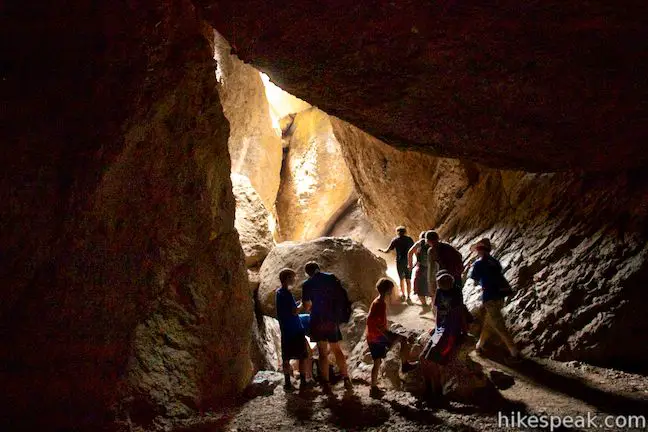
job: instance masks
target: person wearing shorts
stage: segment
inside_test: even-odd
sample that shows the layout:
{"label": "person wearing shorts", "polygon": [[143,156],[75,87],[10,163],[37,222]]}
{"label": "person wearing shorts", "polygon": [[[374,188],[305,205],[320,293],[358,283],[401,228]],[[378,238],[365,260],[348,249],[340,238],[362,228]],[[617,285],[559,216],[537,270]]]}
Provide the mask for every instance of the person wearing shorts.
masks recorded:
{"label": "person wearing shorts", "polygon": [[282,286],[275,293],[277,318],[279,322],[281,334],[281,345],[283,369],[285,379],[284,390],[290,390],[294,389],[291,382],[292,370],[290,360],[294,359],[299,360],[300,376],[300,388],[312,387],[312,383],[307,381],[307,377],[312,375],[311,367],[313,363],[309,361],[309,354],[307,342],[302,324],[297,311],[297,305],[290,289],[294,285],[296,276],[295,272],[291,269],[285,269],[280,270],[279,277]]}
{"label": "person wearing shorts", "polygon": [[406,235],[406,229],[403,225],[396,228],[397,236],[392,239],[388,248],[386,249],[379,249],[380,252],[387,253],[392,250],[396,250],[396,267],[400,281],[401,297],[400,296],[401,301],[405,301],[407,298],[408,303],[411,303],[410,295],[411,291],[411,269],[408,260],[408,252],[414,244],[412,238]]}
{"label": "person wearing shorts", "polygon": [[387,329],[387,321],[386,302],[394,288],[394,284],[389,278],[381,278],[376,285],[378,296],[372,303],[370,307],[367,319],[367,339],[373,363],[371,378],[371,391],[373,395],[380,392],[377,384],[379,371],[382,361],[393,344],[400,341],[401,347],[400,355],[401,361],[401,369],[404,374],[415,367],[415,363],[408,362],[409,350],[409,343],[405,337],[392,332]]}
{"label": "person wearing shorts", "polygon": [[345,387],[350,390],[353,386],[348,374],[348,370],[345,356],[339,344],[342,338],[337,317],[341,314],[335,308],[340,304],[338,300],[340,283],[336,276],[330,273],[321,272],[319,265],[312,261],[306,264],[305,269],[308,279],[303,283],[302,296],[305,310],[310,312],[310,337],[312,341],[317,343],[319,355],[319,369],[323,388],[326,392],[330,392],[328,355],[329,347],[335,356],[337,365],[344,380]]}

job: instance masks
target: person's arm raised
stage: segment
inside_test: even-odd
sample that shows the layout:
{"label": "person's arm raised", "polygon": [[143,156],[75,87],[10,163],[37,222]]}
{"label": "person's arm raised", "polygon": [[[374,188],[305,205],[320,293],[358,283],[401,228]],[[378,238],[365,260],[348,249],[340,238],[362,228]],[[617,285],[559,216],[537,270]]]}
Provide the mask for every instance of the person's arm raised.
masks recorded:
{"label": "person's arm raised", "polygon": [[413,258],[414,254],[416,254],[420,252],[421,245],[417,242],[409,249],[408,254],[408,268],[412,269],[413,267]]}

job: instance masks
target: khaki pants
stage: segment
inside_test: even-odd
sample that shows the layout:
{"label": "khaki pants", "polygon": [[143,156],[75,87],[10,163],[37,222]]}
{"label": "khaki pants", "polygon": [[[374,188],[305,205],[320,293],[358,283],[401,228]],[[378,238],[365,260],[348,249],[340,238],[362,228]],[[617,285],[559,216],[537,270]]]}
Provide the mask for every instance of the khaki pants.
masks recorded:
{"label": "khaki pants", "polygon": [[491,300],[483,303],[483,323],[478,344],[479,347],[483,347],[485,343],[492,335],[494,333],[498,335],[506,345],[510,352],[515,355],[517,353],[517,349],[513,340],[506,326],[501,310],[504,305],[504,300]]}

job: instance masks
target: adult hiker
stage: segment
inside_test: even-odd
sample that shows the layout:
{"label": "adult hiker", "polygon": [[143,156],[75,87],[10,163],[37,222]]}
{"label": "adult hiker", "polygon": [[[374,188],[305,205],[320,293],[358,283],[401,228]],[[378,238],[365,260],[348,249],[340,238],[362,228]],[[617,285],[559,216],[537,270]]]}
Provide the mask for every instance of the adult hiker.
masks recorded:
{"label": "adult hiker", "polygon": [[476,347],[477,353],[482,353],[484,344],[493,333],[500,337],[508,349],[512,359],[518,359],[520,354],[506,326],[501,310],[504,305],[504,298],[512,293],[510,285],[504,276],[500,262],[491,255],[492,245],[488,238],[484,238],[472,245],[471,249],[478,254],[478,259],[474,262],[469,277],[482,288],[482,312],[483,320],[482,329]]}
{"label": "adult hiker", "polygon": [[[427,306],[426,296],[430,296],[428,280],[428,245],[425,238],[426,233],[424,230],[420,235],[419,241],[408,250],[408,268],[414,268],[413,292],[418,296],[422,306]],[[413,266],[413,257],[416,256],[416,264]]]}
{"label": "adult hiker", "polygon": [[[428,231],[426,234],[426,241],[428,245],[428,263],[436,262],[438,265],[438,271],[445,270],[453,277],[453,288],[458,296],[461,298],[461,303],[463,303],[462,285],[463,261],[463,256],[454,247],[449,244],[440,241],[438,233],[434,231]],[[434,272],[429,272],[428,283],[430,285],[436,283],[431,280],[436,278],[436,274],[431,274]]]}
{"label": "adult hiker", "polygon": [[440,270],[435,277],[438,288],[435,299],[436,313],[436,327],[431,337],[420,355],[422,370],[426,385],[426,390],[436,396],[440,396],[442,392],[442,383],[443,369],[455,354],[457,347],[463,342],[463,299],[455,287],[454,277],[446,270]]}
{"label": "adult hiker", "polygon": [[[395,249],[396,251],[396,265],[398,274],[400,281],[400,285],[401,293],[400,300],[411,302],[410,296],[411,288],[411,270],[408,264],[408,252],[414,244],[412,238],[406,235],[406,229],[403,225],[396,228],[397,236],[392,239],[388,248],[386,249],[379,249],[380,252],[387,253]],[[407,298],[405,295],[407,292]]]}
{"label": "adult hiker", "polygon": [[320,374],[323,389],[327,392],[331,390],[329,378],[329,362],[328,358],[329,350],[333,351],[337,365],[344,380],[344,384],[347,389],[352,389],[352,383],[348,375],[346,360],[339,343],[343,339],[339,327],[343,320],[339,318],[344,314],[343,309],[347,300],[344,290],[338,278],[334,274],[322,272],[317,262],[311,261],[304,266],[308,279],[303,283],[302,296],[304,309],[311,314],[310,327],[310,334],[311,340],[317,343],[319,358],[318,370]]}

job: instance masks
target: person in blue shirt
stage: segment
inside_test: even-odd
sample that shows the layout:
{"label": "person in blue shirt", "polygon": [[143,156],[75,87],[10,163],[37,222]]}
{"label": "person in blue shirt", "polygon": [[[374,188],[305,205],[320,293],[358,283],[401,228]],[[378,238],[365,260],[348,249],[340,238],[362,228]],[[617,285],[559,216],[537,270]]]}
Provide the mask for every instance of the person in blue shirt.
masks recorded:
{"label": "person in blue shirt", "polygon": [[276,290],[276,311],[281,333],[281,349],[282,353],[283,369],[285,380],[284,389],[289,390],[294,389],[291,382],[292,370],[290,363],[291,358],[299,360],[300,380],[300,388],[305,388],[313,385],[305,379],[308,376],[312,376],[312,372],[309,370],[313,363],[309,361],[308,347],[304,329],[297,311],[298,308],[290,288],[295,284],[296,274],[292,269],[285,268],[280,271],[279,276],[281,287]]}
{"label": "person in blue shirt", "polygon": [[511,293],[510,287],[503,274],[502,267],[498,260],[491,256],[492,245],[488,238],[484,238],[470,247],[479,257],[472,266],[470,276],[482,289],[482,299],[483,325],[476,347],[477,353],[482,353],[484,344],[493,332],[497,334],[506,345],[513,359],[519,359],[519,352],[506,326],[501,311],[504,305],[504,298]]}
{"label": "person in blue shirt", "polygon": [[310,313],[310,337],[313,342],[317,342],[319,357],[318,370],[320,374],[324,391],[330,392],[329,375],[329,364],[328,359],[329,347],[335,356],[337,365],[344,380],[345,389],[351,390],[353,386],[348,374],[346,359],[339,343],[343,338],[339,327],[339,308],[342,303],[341,295],[342,285],[338,278],[333,274],[320,271],[319,265],[312,260],[305,265],[305,271],[308,276],[302,287],[302,298],[305,310]]}

